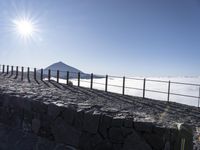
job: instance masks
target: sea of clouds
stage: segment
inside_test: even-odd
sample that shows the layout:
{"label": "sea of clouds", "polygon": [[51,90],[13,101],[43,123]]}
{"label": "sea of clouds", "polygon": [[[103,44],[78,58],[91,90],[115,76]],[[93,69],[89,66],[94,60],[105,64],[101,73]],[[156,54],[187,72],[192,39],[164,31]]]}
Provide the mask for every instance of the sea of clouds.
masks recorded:
{"label": "sea of clouds", "polygon": [[[200,85],[200,77],[148,77],[146,81],[146,89],[149,90],[153,90],[165,92],[168,92],[168,83],[169,79],[172,82],[190,83],[194,84],[198,84]],[[187,95],[199,97],[200,91],[200,86],[179,84],[171,83],[170,86],[170,92],[173,93]],[[130,88],[134,88],[143,89],[143,85],[144,81],[142,80],[135,80],[130,78],[126,78],[125,81],[125,94],[128,95],[143,97],[143,92],[142,90],[132,89]],[[107,90],[110,92],[118,93],[122,93],[123,78],[113,77],[109,76],[108,79],[108,86]],[[189,105],[195,106],[197,107],[199,103],[199,99],[198,98],[194,98],[175,95],[170,95],[170,101],[176,102]],[[157,100],[160,100],[167,101],[168,94],[146,91],[145,93],[145,97],[150,98]],[[93,87],[94,89],[105,90],[105,78],[95,78],[97,79],[93,79]],[[80,86],[85,87],[90,87],[90,79],[81,79],[80,82]],[[72,81],[74,85],[78,85],[77,79],[70,79],[70,81]],[[148,81],[148,79],[151,80],[167,81],[167,82],[158,82]],[[66,83],[66,80],[60,78],[59,82],[62,83]],[[141,77],[131,77],[133,78],[140,79],[144,79]],[[56,77],[51,79],[56,80]]]}

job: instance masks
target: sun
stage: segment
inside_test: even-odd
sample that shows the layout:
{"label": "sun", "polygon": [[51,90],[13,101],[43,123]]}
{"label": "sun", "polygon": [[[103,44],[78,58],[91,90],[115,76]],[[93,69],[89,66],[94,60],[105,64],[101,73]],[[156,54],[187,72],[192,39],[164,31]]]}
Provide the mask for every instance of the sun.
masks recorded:
{"label": "sun", "polygon": [[15,29],[18,34],[21,38],[26,39],[33,37],[33,36],[36,31],[36,27],[35,27],[33,22],[30,20],[26,19],[22,19],[20,20],[15,20],[14,23]]}

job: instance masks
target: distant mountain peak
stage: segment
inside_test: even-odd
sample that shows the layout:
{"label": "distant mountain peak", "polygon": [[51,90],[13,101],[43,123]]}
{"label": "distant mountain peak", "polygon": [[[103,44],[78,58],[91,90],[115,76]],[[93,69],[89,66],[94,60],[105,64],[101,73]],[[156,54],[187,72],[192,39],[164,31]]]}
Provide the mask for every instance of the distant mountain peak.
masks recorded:
{"label": "distant mountain peak", "polygon": [[78,73],[79,72],[84,73],[78,69],[68,65],[61,61],[54,63],[46,68],[44,69],[47,70],[49,69],[54,70],[66,71]]}

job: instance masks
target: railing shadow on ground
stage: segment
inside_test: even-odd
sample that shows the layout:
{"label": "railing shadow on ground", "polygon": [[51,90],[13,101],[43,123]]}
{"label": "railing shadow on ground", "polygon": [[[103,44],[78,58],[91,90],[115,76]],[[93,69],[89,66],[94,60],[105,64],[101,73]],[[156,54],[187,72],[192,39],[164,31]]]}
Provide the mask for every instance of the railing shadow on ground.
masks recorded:
{"label": "railing shadow on ground", "polygon": [[[200,107],[200,85],[198,84],[187,83],[177,82],[166,81],[142,78],[124,77],[105,75],[106,76],[90,73],[92,74],[88,74],[77,72],[73,72],[56,70],[52,70],[48,69],[48,70],[34,68],[19,66],[0,65],[0,75],[2,75],[5,77],[9,78],[14,77],[14,79],[21,79],[22,81],[26,78],[29,82],[34,81],[38,84],[43,83],[50,88],[50,84],[60,89],[68,87],[68,91],[73,89],[69,86],[64,86],[68,84],[70,80],[72,80],[76,79],[77,85],[72,86],[81,87],[80,82],[86,82],[90,85],[87,87],[81,88],[87,90],[83,90],[85,94],[90,94],[87,92],[92,90],[88,89],[94,89],[94,85],[99,85],[104,86],[104,90],[106,93],[110,93],[109,89],[108,91],[108,86],[110,87],[114,87],[121,88],[121,95],[128,96],[125,92],[126,89],[131,90],[137,90],[142,92],[142,96],[138,98],[147,98],[146,96],[146,92],[149,92],[161,94],[166,94],[167,96],[167,102],[170,102],[170,96],[179,96],[198,99],[197,100],[198,104],[197,105],[198,109]],[[180,85],[186,85],[190,86],[197,87],[199,88],[199,96],[190,95],[171,92],[171,84]],[[163,91],[150,89],[147,89],[147,82],[158,83],[167,84],[167,91]],[[142,82],[142,87],[138,88],[139,87],[127,86],[126,84],[126,80],[131,80],[138,81]],[[109,78],[118,78],[122,80],[122,85],[111,84],[107,83]],[[93,80],[98,79],[102,79],[100,78],[105,79],[105,83],[99,83]],[[66,84],[57,84],[55,83],[60,83],[59,80],[66,80]],[[110,98],[109,97],[104,96],[109,94],[101,94],[98,92],[96,92],[96,95],[100,94],[102,96],[106,98]],[[87,81],[85,80],[81,80],[83,79],[87,79]],[[119,99],[116,96],[115,99]],[[134,96],[136,95],[132,95],[130,96]],[[95,94],[94,90],[92,92],[94,92]],[[33,71],[30,70],[32,69]],[[147,105],[149,104],[144,104]]]}

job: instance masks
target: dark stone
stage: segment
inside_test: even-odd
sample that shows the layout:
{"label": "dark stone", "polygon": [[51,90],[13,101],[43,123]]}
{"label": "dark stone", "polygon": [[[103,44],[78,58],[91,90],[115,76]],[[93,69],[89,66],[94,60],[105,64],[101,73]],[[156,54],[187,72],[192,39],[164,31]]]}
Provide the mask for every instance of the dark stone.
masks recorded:
{"label": "dark stone", "polygon": [[103,140],[99,134],[96,134],[92,136],[91,142],[93,149],[100,143],[103,141]]}
{"label": "dark stone", "polygon": [[103,115],[100,120],[99,126],[99,130],[98,128],[100,134],[105,138],[109,137],[108,136],[108,129],[110,126],[112,121],[112,117],[105,115]]}
{"label": "dark stone", "polygon": [[36,150],[53,150],[55,147],[55,143],[49,141],[43,138],[39,138],[37,143],[36,146]]}
{"label": "dark stone", "polygon": [[62,114],[65,122],[71,125],[72,125],[73,121],[74,121],[75,111],[70,108],[66,108],[63,112],[63,114]]}
{"label": "dark stone", "polygon": [[32,111],[31,108],[31,101],[27,99],[23,99],[22,106],[25,111],[31,112]]}
{"label": "dark stone", "polygon": [[124,150],[152,150],[152,148],[136,133],[138,132],[136,132],[133,130],[132,134],[127,137],[124,142],[123,149]]}
{"label": "dark stone", "polygon": [[158,134],[156,135],[164,136],[165,133],[166,135],[166,128],[157,126],[153,126],[153,133]]}
{"label": "dark stone", "polygon": [[112,144],[107,140],[105,140],[103,141],[96,146],[95,150],[112,150]]}
{"label": "dark stone", "polygon": [[132,133],[133,129],[131,128],[126,128],[124,127],[122,128],[123,132],[123,136],[126,137]]}
{"label": "dark stone", "polygon": [[52,132],[55,138],[56,143],[57,142],[64,143],[68,145],[77,146],[79,143],[79,139],[81,135],[81,132],[79,131],[75,128],[65,123],[63,119],[59,117],[59,119],[58,117],[52,127]]}
{"label": "dark stone", "polygon": [[99,124],[100,114],[95,114],[85,113],[84,118],[83,130],[88,132],[90,133],[94,133],[92,134],[97,133]]}
{"label": "dark stone", "polygon": [[40,120],[35,118],[32,120],[32,131],[36,134],[38,134],[40,127]]}
{"label": "dark stone", "polygon": [[97,145],[102,142],[102,140],[101,136],[97,134],[93,134],[86,132],[82,132],[80,139],[79,146],[81,150],[91,150],[89,149],[93,150],[96,146]]}
{"label": "dark stone", "polygon": [[149,122],[134,122],[134,127],[136,131],[139,131],[148,132],[148,133],[152,132],[153,126],[153,124]]}
{"label": "dark stone", "polygon": [[35,150],[35,148],[37,141],[37,137],[33,135],[28,135],[30,134],[26,135],[18,141],[16,142],[15,147],[16,148],[17,146],[17,149],[22,150]]}
{"label": "dark stone", "polygon": [[93,150],[91,141],[92,135],[92,134],[86,132],[82,132],[81,135],[79,142],[79,148],[82,150]]}
{"label": "dark stone", "polygon": [[84,112],[82,111],[77,111],[79,112],[75,112],[75,118],[74,123],[74,127],[80,130],[82,130],[83,126],[84,118]]}
{"label": "dark stone", "polygon": [[112,120],[111,126],[114,127],[122,127],[123,125],[124,118],[122,118],[114,117]]}
{"label": "dark stone", "polygon": [[33,112],[35,112],[43,114],[47,113],[47,105],[46,105],[41,102],[37,100],[33,100],[32,102],[31,100],[31,107]]}
{"label": "dark stone", "polygon": [[[192,127],[186,124],[182,124],[177,127],[179,131],[177,136],[177,140],[175,146],[174,150],[175,149],[181,149],[181,145],[184,145],[184,149],[188,150],[192,150],[193,148],[193,131]],[[171,146],[171,143],[170,144]]]}
{"label": "dark stone", "polygon": [[52,118],[50,119],[55,120],[58,115],[59,115],[61,111],[60,107],[56,106],[58,105],[53,104],[49,104],[48,107],[48,113],[47,114]]}
{"label": "dark stone", "polygon": [[131,118],[127,118],[125,119],[124,120],[124,127],[129,128],[133,128],[133,119]]}
{"label": "dark stone", "polygon": [[163,138],[163,137],[160,136],[155,134],[144,134],[144,136],[143,136],[146,141],[150,146],[151,144],[151,147],[155,150],[160,150],[164,148],[165,142]]}
{"label": "dark stone", "polygon": [[115,127],[113,127],[109,129],[109,136],[110,140],[114,143],[123,143],[124,138],[123,137],[123,132],[121,128]]}
{"label": "dark stone", "polygon": [[123,144],[115,143],[114,145],[113,143],[112,149],[115,150],[122,150],[123,146]]}

